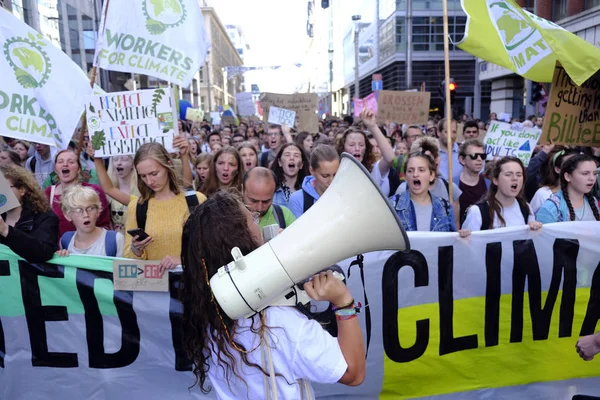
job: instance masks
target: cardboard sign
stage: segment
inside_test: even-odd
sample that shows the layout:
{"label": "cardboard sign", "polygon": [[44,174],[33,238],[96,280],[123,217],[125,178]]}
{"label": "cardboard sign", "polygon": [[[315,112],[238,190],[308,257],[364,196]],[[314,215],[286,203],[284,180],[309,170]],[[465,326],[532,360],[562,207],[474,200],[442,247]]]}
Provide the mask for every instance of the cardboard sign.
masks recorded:
{"label": "cardboard sign", "polygon": [[202,122],[204,118],[204,114],[202,110],[190,107],[186,109],[186,113],[185,118],[188,121],[198,122]]}
{"label": "cardboard sign", "polygon": [[294,127],[296,119],[296,112],[273,106],[274,107],[270,107],[269,113],[269,117],[268,122],[274,124],[282,125],[284,124],[290,127]]}
{"label": "cardboard sign", "polygon": [[296,129],[299,131],[306,131],[310,133],[317,133],[319,128],[317,113],[319,102],[317,93],[298,93],[290,95],[284,94],[266,93],[262,93],[260,99],[261,106],[263,110],[263,121],[268,121],[269,109],[273,106],[296,112],[296,116],[297,124]]}
{"label": "cardboard sign", "polygon": [[575,85],[561,65],[557,63],[554,73],[550,95],[544,119],[543,132],[540,143],[544,144],[551,143],[572,146],[600,146],[600,72],[598,72],[580,86]]}
{"label": "cardboard sign", "polygon": [[4,213],[15,208],[21,206],[15,195],[9,183],[3,175],[4,174],[0,173],[0,214]]}
{"label": "cardboard sign", "polygon": [[396,122],[402,124],[410,124],[425,125],[428,119],[431,93],[427,92],[386,91],[380,91],[378,99],[378,114],[381,120]]}
{"label": "cardboard sign", "polygon": [[160,261],[130,260],[121,260],[113,260],[113,277],[115,290],[140,291],[149,291],[168,292],[169,273],[160,274],[159,267]]}
{"label": "cardboard sign", "polygon": [[527,166],[531,158],[532,153],[540,138],[542,131],[537,128],[524,128],[521,130],[514,130],[510,124],[497,121],[492,121],[485,136],[484,143],[487,156],[487,160],[492,160],[496,157],[512,156],[517,157]]}
{"label": "cardboard sign", "polygon": [[236,102],[239,116],[251,116],[256,114],[256,110],[255,106],[251,92],[242,92],[236,94]]}
{"label": "cardboard sign", "polygon": [[157,142],[163,145],[169,153],[173,151],[173,136],[177,134],[177,114],[172,100],[173,96],[172,89],[163,88],[145,90],[107,93],[103,95],[86,96],[85,101],[87,125],[89,130],[91,143],[97,157],[135,154],[144,143]]}

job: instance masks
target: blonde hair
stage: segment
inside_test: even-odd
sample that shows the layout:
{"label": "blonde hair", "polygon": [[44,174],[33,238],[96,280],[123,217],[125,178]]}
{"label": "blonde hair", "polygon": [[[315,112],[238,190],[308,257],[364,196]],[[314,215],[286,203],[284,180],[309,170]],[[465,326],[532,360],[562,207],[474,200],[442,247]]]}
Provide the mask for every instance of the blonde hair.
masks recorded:
{"label": "blonde hair", "polygon": [[[170,190],[177,195],[182,191],[183,183],[174,166],[173,162],[166,149],[161,144],[154,142],[150,143],[147,143],[141,146],[136,153],[134,159],[134,167],[136,168],[139,163],[147,159],[152,159],[158,163],[167,170]],[[154,196],[154,191],[145,184],[138,174],[137,181],[138,189],[140,193],[139,204],[142,204]]]}
{"label": "blonde hair", "polygon": [[[116,156],[110,157],[107,173],[114,187],[120,189],[119,185],[119,181],[114,163],[114,159],[117,157],[127,157],[131,159],[133,166],[133,156],[129,155],[124,156]],[[137,184],[137,172],[134,165],[132,169],[129,182],[129,188],[130,194],[139,197],[140,195],[139,190]]]}
{"label": "blonde hair", "polygon": [[97,192],[91,187],[80,185],[74,185],[66,190],[61,197],[61,210],[66,216],[71,211],[78,208],[84,208],[93,205],[97,205],[100,211],[102,211],[101,201]]}

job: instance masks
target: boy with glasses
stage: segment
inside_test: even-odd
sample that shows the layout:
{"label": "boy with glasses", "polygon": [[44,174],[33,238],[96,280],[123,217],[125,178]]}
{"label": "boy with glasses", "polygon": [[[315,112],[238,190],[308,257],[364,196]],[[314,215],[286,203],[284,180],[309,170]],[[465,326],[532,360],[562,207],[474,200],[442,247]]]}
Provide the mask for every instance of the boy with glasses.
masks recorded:
{"label": "boy with glasses", "polygon": [[478,139],[467,139],[459,146],[459,161],[463,167],[458,180],[454,182],[460,189],[463,192],[459,198],[460,216],[460,226],[463,223],[467,209],[472,205],[480,201],[487,191],[488,185],[483,175],[481,174],[486,155],[483,143]]}
{"label": "boy with glasses", "polygon": [[61,208],[67,220],[72,221],[77,230],[64,233],[60,240],[60,249],[57,254],[61,256],[67,256],[71,254],[81,254],[101,256],[123,257],[124,237],[121,233],[104,229],[96,226],[96,222],[102,208],[100,199],[96,191],[92,188],[80,185],[76,185],[66,190],[61,197]]}

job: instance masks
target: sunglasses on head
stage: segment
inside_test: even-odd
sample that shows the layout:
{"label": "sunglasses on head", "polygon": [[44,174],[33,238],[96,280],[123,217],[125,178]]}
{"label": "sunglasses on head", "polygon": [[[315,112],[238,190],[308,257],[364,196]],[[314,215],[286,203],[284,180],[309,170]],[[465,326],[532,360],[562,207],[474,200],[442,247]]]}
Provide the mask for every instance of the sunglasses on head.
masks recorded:
{"label": "sunglasses on head", "polygon": [[482,158],[480,159],[485,160],[486,158],[486,153],[475,153],[473,154],[467,154],[468,157],[472,160],[476,160],[478,158]]}

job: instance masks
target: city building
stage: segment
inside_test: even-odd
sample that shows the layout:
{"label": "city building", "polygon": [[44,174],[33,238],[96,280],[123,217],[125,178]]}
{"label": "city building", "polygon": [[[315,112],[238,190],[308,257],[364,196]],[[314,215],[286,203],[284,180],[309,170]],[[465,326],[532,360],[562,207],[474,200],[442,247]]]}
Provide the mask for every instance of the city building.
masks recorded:
{"label": "city building", "polygon": [[[564,28],[598,47],[600,43],[600,0],[517,0],[518,5],[543,18],[554,22]],[[492,112],[501,113],[507,113],[516,118],[522,119],[531,114],[543,114],[544,110],[540,104],[533,104],[527,99],[530,92],[531,82],[507,69],[481,60],[479,78],[483,82],[489,82],[491,86],[491,103],[490,108]],[[551,86],[545,83],[547,89]]]}

